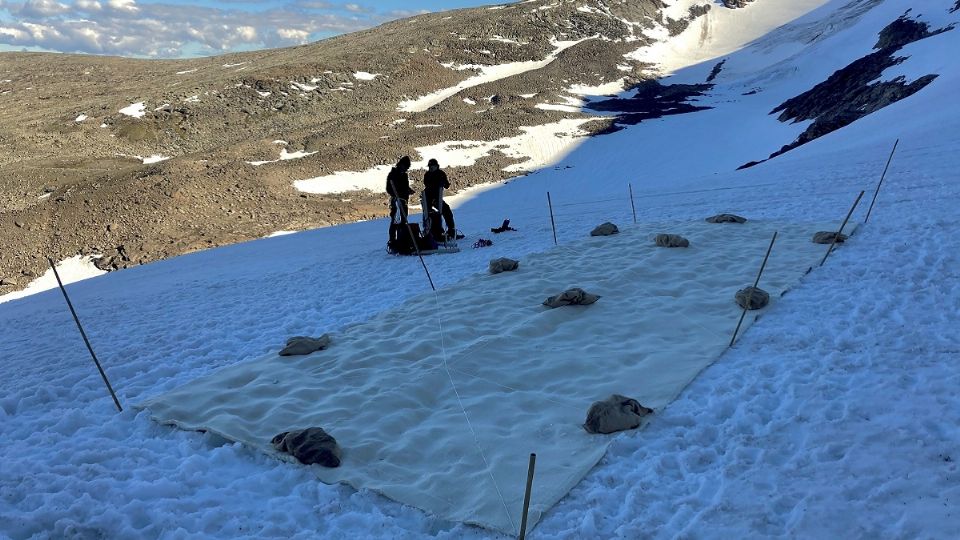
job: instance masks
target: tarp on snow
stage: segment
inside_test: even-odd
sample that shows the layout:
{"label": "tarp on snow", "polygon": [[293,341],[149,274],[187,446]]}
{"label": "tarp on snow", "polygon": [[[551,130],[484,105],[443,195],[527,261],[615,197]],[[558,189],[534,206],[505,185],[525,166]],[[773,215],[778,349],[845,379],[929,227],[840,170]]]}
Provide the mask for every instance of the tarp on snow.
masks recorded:
{"label": "tarp on snow", "polygon": [[[343,454],[340,468],[310,467],[321,481],[369,489],[447,520],[462,521],[515,535],[519,529],[529,452],[539,454],[529,519],[531,527],[600,460],[613,436],[590,434],[583,429],[584,411],[592,402],[621,393],[659,410],[676,398],[683,388],[724,351],[742,310],[730,299],[737,290],[754,280],[774,229],[780,232],[760,284],[773,298],[763,312],[776,308],[780,295],[822,257],[825,247],[809,242],[814,231],[836,229],[836,224],[786,224],[752,220],[740,227],[717,227],[701,221],[629,227],[615,237],[589,239],[526,258],[520,270],[499,276],[477,275],[440,291],[440,308],[431,292],[333,335],[337,347],[300,357],[280,357],[275,354],[220,370],[143,403],[157,421],[192,430],[206,430],[286,460],[292,457],[275,452],[270,439],[279,432],[320,425],[339,441]],[[574,284],[604,297],[587,309],[548,309],[540,304],[544,297]],[[442,353],[440,336],[410,322],[409,313],[430,313],[444,320],[446,357]],[[691,248],[680,250],[659,249],[648,240],[661,230],[671,230],[691,240]],[[497,294],[480,294],[495,280]],[[472,425],[472,432],[460,406],[461,400]]]}

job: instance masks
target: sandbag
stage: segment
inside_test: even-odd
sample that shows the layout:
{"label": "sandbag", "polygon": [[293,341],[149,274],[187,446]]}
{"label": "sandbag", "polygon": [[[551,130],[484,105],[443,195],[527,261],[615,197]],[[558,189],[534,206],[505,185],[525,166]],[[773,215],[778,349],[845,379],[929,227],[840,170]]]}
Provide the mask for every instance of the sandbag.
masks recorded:
{"label": "sandbag", "polygon": [[340,467],[342,452],[336,440],[324,430],[318,427],[312,427],[307,429],[284,432],[273,437],[271,443],[276,450],[290,454],[305,465],[316,464],[332,468]]}
{"label": "sandbag", "polygon": [[747,222],[746,218],[737,215],[724,213],[706,218],[705,221],[709,223],[737,223],[741,224]]}
{"label": "sandbag", "polygon": [[305,355],[321,350],[326,349],[330,344],[331,340],[327,333],[318,338],[314,338],[303,336],[296,336],[288,339],[286,343],[286,347],[278,353],[282,356]]}
{"label": "sandbag", "polygon": [[609,222],[605,222],[597,227],[590,232],[591,236],[607,236],[616,234],[620,233],[618,227],[614,224]]}
{"label": "sandbag", "polygon": [[643,417],[655,412],[651,409],[643,406],[636,400],[620,395],[613,394],[607,400],[594,402],[589,409],[583,427],[587,432],[605,434],[632,429],[639,426]]}
{"label": "sandbag", "polygon": [[668,234],[663,233],[655,235],[655,245],[662,247],[689,247],[689,241],[681,236],[674,234]]}
{"label": "sandbag", "polygon": [[519,262],[505,257],[501,257],[490,261],[489,266],[489,270],[491,274],[498,274],[507,271],[513,271],[518,270]]}
{"label": "sandbag", "polygon": [[601,296],[591,294],[579,288],[572,288],[560,294],[547,298],[543,303],[543,305],[553,308],[570,305],[588,305],[596,302]]}
{"label": "sandbag", "polygon": [[834,231],[821,231],[814,234],[812,241],[818,244],[833,244],[836,237],[836,243],[841,243],[848,239],[848,236]]}
{"label": "sandbag", "polygon": [[735,301],[740,307],[749,310],[754,310],[763,308],[769,303],[770,295],[765,291],[757,287],[749,286],[738,291],[735,295]]}

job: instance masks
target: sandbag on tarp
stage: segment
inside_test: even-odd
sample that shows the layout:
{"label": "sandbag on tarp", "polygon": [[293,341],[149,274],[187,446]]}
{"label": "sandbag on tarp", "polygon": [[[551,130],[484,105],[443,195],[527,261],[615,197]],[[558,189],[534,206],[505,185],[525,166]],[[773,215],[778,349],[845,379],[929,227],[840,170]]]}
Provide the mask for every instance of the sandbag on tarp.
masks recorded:
{"label": "sandbag on tarp", "polygon": [[597,227],[590,232],[591,236],[607,236],[616,234],[620,233],[618,227],[614,224],[609,222],[605,222]]}
{"label": "sandbag on tarp", "polygon": [[271,443],[276,450],[290,454],[303,464],[317,464],[332,468],[340,467],[342,452],[335,438],[319,427],[312,427],[306,429],[283,432],[273,437]]}
{"label": "sandbag on tarp", "polygon": [[543,305],[553,308],[570,305],[587,305],[595,303],[600,297],[589,293],[580,288],[572,288],[562,293],[548,298],[543,303]]}
{"label": "sandbag on tarp", "polygon": [[594,402],[588,411],[586,420],[583,426],[587,432],[597,434],[607,434],[632,429],[639,426],[643,417],[652,413],[652,409],[642,406],[637,400],[620,395],[614,394],[605,400]]}
{"label": "sandbag on tarp", "polygon": [[841,243],[848,239],[847,235],[833,231],[821,231],[814,234],[812,241],[818,244],[833,244],[835,238],[837,243]]}
{"label": "sandbag on tarp", "polygon": [[689,241],[681,235],[660,233],[662,234],[657,234],[654,240],[656,245],[662,247],[689,247]]}
{"label": "sandbag on tarp", "polygon": [[306,355],[321,350],[326,349],[330,344],[331,340],[329,335],[325,334],[318,338],[314,338],[303,336],[296,336],[288,339],[285,348],[278,353],[282,356]]}
{"label": "sandbag on tarp", "polygon": [[738,291],[735,295],[735,300],[739,307],[751,310],[761,309],[769,303],[770,295],[765,291],[757,287],[749,286]]}
{"label": "sandbag on tarp", "polygon": [[722,213],[717,215],[706,218],[705,221],[709,223],[737,223],[741,224],[746,222],[747,219],[737,215],[731,214]]}
{"label": "sandbag on tarp", "polygon": [[489,270],[491,274],[498,274],[507,271],[513,271],[518,270],[519,262],[505,257],[501,257],[490,261],[489,266]]}

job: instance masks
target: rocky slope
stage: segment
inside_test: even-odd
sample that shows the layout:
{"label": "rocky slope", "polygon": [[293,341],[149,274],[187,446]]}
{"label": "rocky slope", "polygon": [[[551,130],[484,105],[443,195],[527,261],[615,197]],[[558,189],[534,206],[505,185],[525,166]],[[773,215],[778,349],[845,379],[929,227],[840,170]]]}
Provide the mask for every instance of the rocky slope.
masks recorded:
{"label": "rocky slope", "polygon": [[[493,140],[521,133],[519,128],[571,118],[594,119],[581,127],[588,133],[606,133],[612,121],[571,110],[537,108],[538,102],[564,100],[573,84],[595,85],[620,80],[627,87],[643,81],[644,65],[623,57],[649,41],[652,30],[674,35],[707,9],[700,5],[676,19],[664,16],[660,0],[536,0],[514,4],[423,15],[304,46],[179,61],[29,53],[0,53],[0,267],[0,293],[20,288],[46,267],[45,256],[58,260],[78,254],[102,254],[98,265],[105,269],[121,268],[213,246],[255,238],[283,229],[302,229],[386,215],[384,195],[367,191],[333,195],[305,194],[294,189],[292,181],[347,170],[358,171],[389,163],[419,147],[444,141]],[[471,87],[420,112],[399,111],[398,104],[465,81],[478,72],[477,67],[551,59],[556,59],[538,69]],[[496,152],[470,166],[448,170],[458,189],[515,175],[501,170],[518,160]],[[313,152],[298,159],[278,160],[281,149],[289,155]],[[277,161],[254,167],[252,161]]]}

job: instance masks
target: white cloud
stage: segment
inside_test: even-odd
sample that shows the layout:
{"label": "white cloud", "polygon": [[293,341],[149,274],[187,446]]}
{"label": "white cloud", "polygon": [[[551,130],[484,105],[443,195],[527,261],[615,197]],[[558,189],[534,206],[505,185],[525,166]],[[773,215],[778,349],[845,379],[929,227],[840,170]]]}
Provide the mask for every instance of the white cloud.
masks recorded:
{"label": "white cloud", "polygon": [[133,12],[139,11],[139,7],[136,5],[134,0],[108,0],[107,5],[111,8],[118,11]]}
{"label": "white cloud", "polygon": [[0,36],[8,36],[16,40],[24,40],[29,37],[27,33],[22,30],[15,28],[4,27],[0,27]]}
{"label": "white cloud", "polygon": [[53,0],[28,0],[22,4],[20,11],[20,16],[33,17],[43,17],[65,13],[69,11],[71,7]]}
{"label": "white cloud", "polygon": [[280,37],[287,40],[300,41],[305,41],[309,36],[309,32],[302,30],[295,29],[291,28],[279,28],[276,32]]}
{"label": "white cloud", "polygon": [[[73,0],[71,4],[53,0],[0,0],[0,45],[67,52],[154,57],[180,57],[188,50],[193,54],[216,54],[226,51],[247,50],[251,47],[278,47],[302,44],[314,39],[368,28],[402,15],[402,13],[383,13],[357,3],[342,4],[317,0],[289,0],[283,6],[255,12],[239,9],[227,9],[191,4],[138,3],[134,0]],[[228,5],[244,6],[247,0],[226,0]]]}
{"label": "white cloud", "polygon": [[102,7],[99,1],[93,0],[76,0],[74,3],[75,7],[80,10],[90,11],[93,12],[102,10]]}
{"label": "white cloud", "polygon": [[257,30],[252,26],[242,26],[235,29],[240,37],[246,41],[254,41],[257,37]]}

